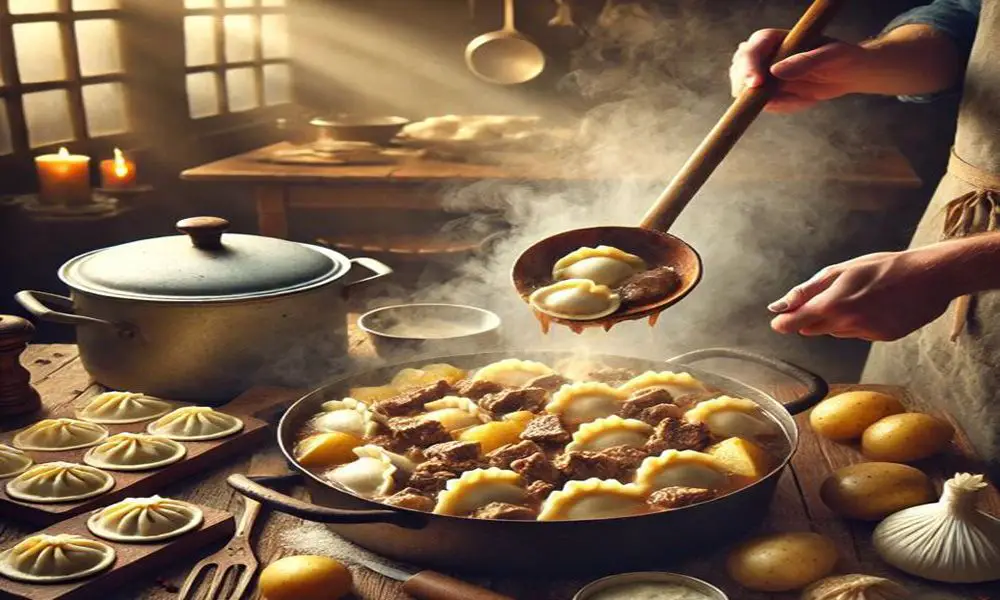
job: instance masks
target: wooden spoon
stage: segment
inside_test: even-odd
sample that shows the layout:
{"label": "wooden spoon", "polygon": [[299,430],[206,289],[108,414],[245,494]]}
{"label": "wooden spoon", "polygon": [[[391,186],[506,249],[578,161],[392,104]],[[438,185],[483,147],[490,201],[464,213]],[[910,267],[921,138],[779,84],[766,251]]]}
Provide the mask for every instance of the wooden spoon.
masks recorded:
{"label": "wooden spoon", "polygon": [[[533,291],[552,282],[552,267],[558,259],[584,246],[608,245],[642,257],[650,266],[673,266],[680,279],[680,284],[671,294],[654,302],[621,310],[601,319],[581,321],[563,319],[539,314],[542,323],[555,322],[568,326],[578,332],[587,327],[601,326],[607,331],[617,322],[649,317],[652,325],[660,312],[684,298],[702,279],[702,264],[698,253],[686,242],[666,232],[769,101],[778,90],[780,82],[769,75],[762,86],[744,89],[681,168],[637,227],[610,226],[592,227],[564,232],[537,242],[522,253],[513,265],[512,278],[515,288],[526,302]],[[814,0],[809,8],[792,29],[770,62],[775,63],[815,45],[826,27],[845,0]]]}

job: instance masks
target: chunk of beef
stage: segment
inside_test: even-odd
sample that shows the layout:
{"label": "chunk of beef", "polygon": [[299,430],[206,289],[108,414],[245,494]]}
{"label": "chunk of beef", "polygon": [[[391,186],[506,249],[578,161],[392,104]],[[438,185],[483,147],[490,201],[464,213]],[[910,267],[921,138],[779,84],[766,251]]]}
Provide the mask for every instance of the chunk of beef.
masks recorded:
{"label": "chunk of beef", "polygon": [[551,373],[553,374],[544,375],[537,377],[531,380],[526,384],[525,388],[539,388],[549,392],[554,392],[564,385],[570,383],[570,380],[557,373]]}
{"label": "chunk of beef", "polygon": [[527,488],[528,493],[539,503],[543,502],[555,488],[553,484],[540,480],[536,480],[529,484]]}
{"label": "chunk of beef", "polygon": [[623,417],[628,418],[637,418],[641,411],[654,406],[673,403],[673,396],[668,390],[661,388],[647,388],[637,392],[628,398],[623,404],[619,414]]}
{"label": "chunk of beef", "polygon": [[668,417],[657,424],[653,435],[647,442],[645,448],[651,455],[657,455],[668,449],[685,450],[701,450],[709,444],[709,431],[705,425],[689,423],[681,420]]}
{"label": "chunk of beef", "polygon": [[451,436],[441,423],[435,420],[406,417],[399,417],[390,420],[388,424],[395,437],[408,446],[416,446],[424,448],[437,444],[452,441]]}
{"label": "chunk of beef", "polygon": [[546,444],[563,444],[568,443],[571,439],[571,435],[559,419],[557,415],[541,415],[530,421],[525,429],[520,435],[521,439]]}
{"label": "chunk of beef", "polygon": [[435,504],[435,500],[419,489],[412,487],[408,487],[384,499],[384,503],[399,507],[428,512],[433,511]]}
{"label": "chunk of beef", "polygon": [[670,418],[675,419],[679,419],[683,413],[681,409],[675,405],[671,404],[661,404],[643,409],[640,413],[637,418],[642,421],[654,427],[664,420]]}
{"label": "chunk of beef", "polygon": [[526,458],[534,454],[543,452],[542,448],[532,441],[525,440],[514,444],[508,444],[500,447],[485,455],[491,466],[503,469],[510,469],[512,462],[519,459]]}
{"label": "chunk of beef", "polygon": [[458,478],[458,474],[448,471],[420,471],[419,469],[414,471],[409,480],[408,486],[430,496],[434,496],[445,488],[447,481]]}
{"label": "chunk of beef", "polygon": [[488,466],[485,462],[477,458],[469,460],[445,460],[438,458],[433,458],[417,465],[415,471],[429,472],[438,471],[446,471],[460,474],[467,471]]}
{"label": "chunk of beef", "polygon": [[539,452],[527,457],[512,461],[510,469],[518,473],[527,481],[534,481],[539,480],[555,484],[560,480],[561,474],[547,457],[543,453]]}
{"label": "chunk of beef", "polygon": [[672,267],[666,266],[661,266],[635,274],[625,281],[617,291],[621,299],[622,306],[641,306],[657,302],[667,297],[677,289],[680,284],[680,277]]}
{"label": "chunk of beef", "polygon": [[501,385],[492,381],[482,380],[465,380],[456,384],[456,391],[457,395],[475,400],[478,400],[487,395],[502,392],[505,388]]}
{"label": "chunk of beef", "polygon": [[619,461],[612,457],[602,453],[586,451],[569,451],[557,457],[553,462],[554,466],[569,480],[583,480],[595,477],[601,479],[617,479],[626,475],[627,471]]}
{"label": "chunk of beef", "polygon": [[671,486],[653,492],[648,499],[648,503],[658,508],[667,509],[677,508],[709,500],[716,496],[716,492],[712,490],[707,489],[677,486]]}
{"label": "chunk of beef", "polygon": [[627,446],[617,446],[600,451],[600,453],[615,461],[620,465],[622,470],[631,470],[637,468],[646,457],[648,457],[648,453],[643,449]]}
{"label": "chunk of beef", "polygon": [[481,445],[477,442],[450,441],[433,445],[427,448],[422,452],[427,459],[436,458],[446,461],[464,461],[475,460],[479,457]]}
{"label": "chunk of beef", "polygon": [[395,436],[390,433],[376,435],[367,440],[367,443],[379,446],[387,450],[400,454],[407,454],[411,446],[404,440]]}
{"label": "chunk of beef", "polygon": [[404,393],[400,395],[375,403],[372,408],[374,412],[385,418],[411,416],[422,412],[425,404],[454,393],[454,388],[447,381],[441,380],[434,384]]}
{"label": "chunk of beef", "polygon": [[472,515],[474,518],[498,520],[496,519],[511,520],[533,520],[537,518],[538,513],[535,509],[501,502],[493,502],[476,510]]}
{"label": "chunk of beef", "polygon": [[547,392],[540,388],[524,388],[516,390],[507,390],[487,395],[479,400],[479,406],[490,413],[495,417],[517,411],[526,411],[537,412],[547,400]]}

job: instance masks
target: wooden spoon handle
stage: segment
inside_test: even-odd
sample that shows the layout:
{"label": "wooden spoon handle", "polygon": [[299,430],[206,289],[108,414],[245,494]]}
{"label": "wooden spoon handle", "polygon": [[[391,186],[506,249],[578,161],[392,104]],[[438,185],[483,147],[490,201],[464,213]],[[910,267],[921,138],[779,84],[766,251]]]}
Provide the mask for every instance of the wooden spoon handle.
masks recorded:
{"label": "wooden spoon handle", "polygon": [[[764,85],[744,90],[689,158],[642,220],[640,227],[662,231],[667,231],[688,203],[699,190],[760,113],[779,87],[779,82],[770,75]],[[845,0],[815,0],[786,37],[770,64],[778,62],[791,55],[808,49],[816,42]]]}
{"label": "wooden spoon handle", "polygon": [[421,571],[406,581],[403,586],[403,590],[408,594],[419,600],[514,600],[513,598],[493,592],[487,589],[432,571]]}

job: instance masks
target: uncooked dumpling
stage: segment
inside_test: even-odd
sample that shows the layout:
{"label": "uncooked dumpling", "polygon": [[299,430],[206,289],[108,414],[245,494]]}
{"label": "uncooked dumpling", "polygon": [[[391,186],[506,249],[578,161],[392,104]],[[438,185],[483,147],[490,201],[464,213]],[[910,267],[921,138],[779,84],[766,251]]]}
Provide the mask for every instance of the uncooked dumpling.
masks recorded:
{"label": "uncooked dumpling", "polygon": [[201,441],[222,438],[236,433],[243,428],[243,421],[231,415],[216,411],[210,407],[188,406],[177,409],[158,419],[149,425],[147,430],[150,434],[162,436],[181,441]]}
{"label": "uncooked dumpling", "polygon": [[312,428],[319,432],[331,432],[335,431],[348,434],[358,438],[374,435],[378,426],[368,405],[349,397],[342,400],[334,400],[323,403],[322,407],[323,411],[315,416],[311,421]]}
{"label": "uncooked dumpling", "polygon": [[55,418],[42,420],[16,434],[13,439],[13,446],[22,450],[45,451],[59,451],[77,449],[91,446],[96,444],[107,437],[109,431],[100,425],[69,418]]}
{"label": "uncooked dumpling", "polygon": [[158,496],[143,498],[128,498],[95,512],[87,521],[87,527],[94,535],[110,541],[131,543],[142,542],[157,542],[177,537],[200,526],[203,520],[203,512],[196,506],[189,503]]}
{"label": "uncooked dumpling", "polygon": [[11,579],[32,583],[49,584],[83,578],[95,574],[108,568],[116,558],[115,551],[107,544],[78,535],[64,534],[53,535],[36,534],[22,540],[12,548],[0,553],[0,574]]}
{"label": "uncooked dumpling", "polygon": [[418,417],[423,420],[434,420],[439,422],[446,430],[450,432],[482,424],[490,419],[475,402],[467,398],[456,396],[448,396],[425,404],[424,408],[429,412]]}
{"label": "uncooked dumpling", "polygon": [[566,447],[566,451],[599,451],[619,446],[627,446],[637,448],[642,448],[654,432],[654,428],[646,423],[636,419],[623,419],[615,414],[583,424],[573,435],[572,440]]}
{"label": "uncooked dumpling", "polygon": [[663,389],[670,393],[675,399],[687,395],[704,393],[708,391],[702,383],[686,372],[658,372],[649,371],[633,378],[620,386],[619,390],[631,396],[641,391],[652,389]]}
{"label": "uncooked dumpling", "polygon": [[99,468],[121,471],[140,471],[158,468],[180,461],[186,455],[186,448],[181,444],[168,438],[140,433],[123,432],[110,437],[98,445],[88,450],[84,457],[84,463]]}
{"label": "uncooked dumpling", "polygon": [[639,257],[610,246],[601,245],[595,248],[583,247],[565,256],[555,263],[553,270],[553,278],[557,281],[572,279],[583,279],[612,288],[616,287],[633,275],[646,269],[648,265]]}
{"label": "uncooked dumpling", "polygon": [[628,396],[613,387],[602,383],[582,382],[573,384],[563,385],[552,397],[551,401],[545,406],[545,410],[550,413],[559,415],[561,420],[568,428],[573,429],[582,424],[616,414]]}
{"label": "uncooked dumpling", "polygon": [[97,423],[118,424],[138,422],[155,418],[170,412],[172,405],[168,402],[142,394],[123,391],[110,391],[93,396],[87,405],[77,412],[77,416],[82,420]]}
{"label": "uncooked dumpling", "polygon": [[726,396],[719,397],[700,402],[684,414],[684,419],[693,423],[702,423],[707,426],[713,435],[724,438],[737,437],[748,439],[760,436],[773,435],[780,432],[777,424],[766,416],[757,404],[751,400]]}
{"label": "uncooked dumpling", "polygon": [[358,458],[354,461],[335,468],[324,474],[326,478],[342,485],[353,493],[366,498],[390,495],[395,489],[397,481],[409,475],[416,467],[408,458],[388,451],[376,445],[366,445],[353,449],[354,453]]}
{"label": "uncooked dumpling", "polygon": [[32,458],[20,450],[4,444],[0,444],[0,478],[11,477],[23,472],[33,464]]}
{"label": "uncooked dumpling", "polygon": [[65,462],[51,462],[35,465],[7,483],[6,490],[9,496],[16,499],[36,503],[52,503],[76,501],[97,496],[111,489],[115,484],[114,478],[109,474],[96,468],[81,464]]}
{"label": "uncooked dumpling", "polygon": [[599,319],[617,311],[621,303],[620,297],[607,286],[598,284],[586,279],[566,279],[535,290],[529,297],[528,302],[538,311],[550,316],[563,319],[584,321]]}
{"label": "uncooked dumpling", "polygon": [[669,448],[660,455],[646,458],[636,472],[635,483],[651,492],[668,487],[684,487],[717,490],[722,490],[728,487],[730,478],[725,466],[711,455],[691,450],[680,451]]}
{"label": "uncooked dumpling", "polygon": [[522,504],[529,498],[528,494],[524,487],[524,481],[520,475],[513,471],[493,467],[486,469],[476,469],[464,472],[459,478],[448,481],[444,490],[439,493],[438,500],[433,512],[437,514],[461,516],[467,516],[476,510],[494,502],[513,504]]}
{"label": "uncooked dumpling", "polygon": [[551,493],[542,505],[538,520],[543,521],[594,519],[622,517],[642,514],[650,511],[646,501],[648,493],[644,489],[633,484],[624,484],[615,480],[603,480],[593,478],[582,481],[570,481],[560,490]]}
{"label": "uncooked dumpling", "polygon": [[513,359],[505,359],[485,366],[479,369],[472,378],[473,381],[489,381],[510,388],[521,388],[532,380],[542,376],[553,374],[553,370],[548,366],[536,361]]}

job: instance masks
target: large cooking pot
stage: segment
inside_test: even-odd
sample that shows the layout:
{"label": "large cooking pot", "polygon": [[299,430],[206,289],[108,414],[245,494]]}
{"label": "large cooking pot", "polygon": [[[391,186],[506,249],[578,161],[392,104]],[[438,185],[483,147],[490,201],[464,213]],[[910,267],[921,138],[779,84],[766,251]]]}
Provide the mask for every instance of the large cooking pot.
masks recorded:
{"label": "large cooking pot", "polygon": [[[274,238],[227,233],[228,221],[213,217],[196,217],[179,221],[176,227],[185,234],[142,240],[87,253],[69,260],[59,270],[59,278],[71,288],[71,298],[29,290],[17,293],[17,301],[38,319],[76,326],[81,362],[96,381],[111,388],[141,392],[172,399],[214,403],[228,400],[256,384],[317,385],[347,356],[347,310],[345,296],[347,289],[392,273],[386,265],[369,258],[348,259],[334,250]],[[371,272],[361,278],[349,276],[355,265]]]}
{"label": "large cooking pot", "polygon": [[[820,377],[785,362],[738,350],[708,349],[686,354],[666,362],[602,355],[587,355],[606,365],[640,370],[684,370],[711,386],[730,394],[752,399],[779,423],[789,442],[790,452],[770,474],[748,487],[705,503],[669,511],[621,518],[572,521],[495,521],[431,514],[382,504],[361,498],[309,472],[294,460],[293,451],[297,435],[325,401],[346,396],[350,387],[385,384],[399,368],[424,364],[427,360],[386,367],[331,383],[305,396],[289,408],[278,425],[278,443],[287,460],[305,480],[313,505],[266,488],[267,478],[252,479],[233,474],[228,481],[236,490],[277,510],[309,520],[329,523],[331,529],[345,538],[386,557],[432,567],[487,572],[588,573],[662,567],[665,563],[725,544],[763,521],[779,478],[796,447],[799,435],[792,415],[810,407],[826,395],[827,385]],[[800,397],[784,405],[767,393],[729,377],[691,367],[692,362],[718,358],[739,359],[768,367],[801,383],[807,389]],[[509,357],[509,353],[487,353],[434,359],[468,369]],[[574,355],[557,352],[527,352],[515,356],[550,363]]]}

